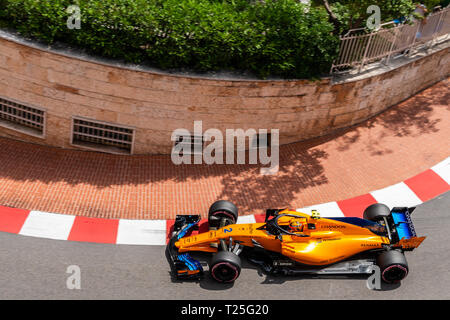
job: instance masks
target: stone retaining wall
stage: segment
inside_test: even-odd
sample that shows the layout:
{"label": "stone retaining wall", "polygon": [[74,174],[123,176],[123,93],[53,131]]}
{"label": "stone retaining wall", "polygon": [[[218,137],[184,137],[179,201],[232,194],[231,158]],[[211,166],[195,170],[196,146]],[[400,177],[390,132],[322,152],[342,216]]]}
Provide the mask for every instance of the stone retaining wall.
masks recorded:
{"label": "stone retaining wall", "polygon": [[46,110],[46,127],[45,136],[41,138],[0,127],[0,135],[37,143],[66,148],[78,148],[70,144],[72,116],[79,116],[135,128],[133,153],[138,154],[169,153],[172,147],[171,135],[174,129],[183,128],[193,130],[194,121],[203,120],[203,129],[214,128],[222,130],[239,128],[270,129],[280,129],[280,143],[285,144],[327,134],[339,128],[347,127],[360,122],[413,95],[419,91],[450,75],[450,56],[448,47],[387,72],[362,79],[334,83],[328,78],[313,82],[306,80],[259,81],[255,80],[222,80],[170,75],[127,69],[81,59],[43,50],[0,37],[0,98],[10,99]]}

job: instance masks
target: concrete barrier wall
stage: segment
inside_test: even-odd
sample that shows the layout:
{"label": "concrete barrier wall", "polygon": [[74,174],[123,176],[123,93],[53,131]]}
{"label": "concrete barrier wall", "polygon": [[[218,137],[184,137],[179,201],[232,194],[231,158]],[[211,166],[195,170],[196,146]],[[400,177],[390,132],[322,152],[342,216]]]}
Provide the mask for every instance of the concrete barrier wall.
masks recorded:
{"label": "concrete barrier wall", "polygon": [[387,72],[357,80],[349,80],[334,84],[329,77],[319,81],[297,80],[266,81],[250,80],[222,80],[170,75],[153,72],[137,71],[85,60],[48,51],[0,37],[0,97],[16,100],[26,105],[35,106],[46,110],[46,133],[42,139],[0,127],[0,135],[37,143],[66,148],[77,148],[70,144],[72,116],[79,116],[135,128],[134,154],[170,153],[173,143],[170,138],[173,131],[178,128],[193,130],[194,121],[203,120],[203,130],[210,128],[224,129],[280,129],[280,143],[285,144],[327,134],[339,128],[347,127],[360,122],[409,97],[421,90],[450,75],[450,56],[448,47]]}

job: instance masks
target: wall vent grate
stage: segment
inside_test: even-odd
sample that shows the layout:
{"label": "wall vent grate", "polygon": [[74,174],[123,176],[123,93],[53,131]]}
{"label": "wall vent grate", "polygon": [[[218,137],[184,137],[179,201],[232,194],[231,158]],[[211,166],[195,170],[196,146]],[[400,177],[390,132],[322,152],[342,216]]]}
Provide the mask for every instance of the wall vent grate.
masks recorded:
{"label": "wall vent grate", "polygon": [[[184,135],[180,135],[176,137],[175,144],[173,145],[182,147],[184,151],[188,154],[193,155],[197,153],[202,153],[204,144],[204,138],[203,136],[195,135],[190,135],[186,136]],[[183,154],[183,152],[180,153]]]}
{"label": "wall vent grate", "polygon": [[134,129],[130,128],[96,121],[77,118],[73,118],[73,125],[72,144],[74,145],[106,152],[111,153],[120,153],[131,154],[132,152],[134,136]]}
{"label": "wall vent grate", "polygon": [[42,136],[44,135],[45,123],[45,111],[31,107],[15,102],[6,99],[0,98],[0,125],[7,128],[31,135]]}

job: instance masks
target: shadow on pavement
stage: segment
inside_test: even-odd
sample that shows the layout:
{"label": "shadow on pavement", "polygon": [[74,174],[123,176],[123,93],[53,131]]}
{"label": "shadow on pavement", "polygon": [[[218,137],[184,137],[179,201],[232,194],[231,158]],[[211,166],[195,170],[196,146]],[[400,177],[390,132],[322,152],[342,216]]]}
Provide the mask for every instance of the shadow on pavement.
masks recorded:
{"label": "shadow on pavement", "polygon": [[[357,280],[361,282],[361,286],[365,287],[369,290],[378,291],[382,292],[395,290],[401,287],[401,282],[393,284],[388,284],[381,281],[381,289],[369,289],[367,283],[369,275],[309,275],[291,276],[267,274],[255,265],[249,262],[244,258],[242,261],[242,272],[256,272],[262,281],[258,281],[259,284],[264,285],[269,285],[273,284],[278,285],[293,281],[299,282],[300,286],[302,280],[306,280],[317,279],[318,281],[335,280]],[[200,280],[186,280],[182,281],[175,278],[173,272],[170,273],[172,283],[181,283],[186,282],[198,284],[200,288],[213,291],[221,291],[228,290],[234,287],[234,283],[229,283],[223,284],[216,282],[210,275],[206,267],[203,278]],[[192,256],[200,261],[203,265],[207,266],[210,258],[208,254],[193,251]],[[239,278],[235,281],[239,283]]]}

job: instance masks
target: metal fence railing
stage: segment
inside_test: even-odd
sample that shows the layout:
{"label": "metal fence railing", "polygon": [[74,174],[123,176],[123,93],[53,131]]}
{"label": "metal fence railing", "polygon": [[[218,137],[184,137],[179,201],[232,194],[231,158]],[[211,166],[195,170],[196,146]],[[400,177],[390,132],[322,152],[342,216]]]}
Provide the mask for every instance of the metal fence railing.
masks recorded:
{"label": "metal fence railing", "polygon": [[358,29],[352,30],[340,38],[341,42],[340,45],[339,56],[334,62],[332,66],[331,73],[337,73],[352,70],[357,67],[358,72],[367,64],[384,59],[387,64],[393,55],[407,52],[421,45],[426,44],[432,45],[437,38],[450,35],[450,7],[434,13],[430,14],[427,18],[426,23],[419,21],[409,24],[407,23],[395,26],[394,22],[385,24],[377,31],[368,33],[363,29]]}

